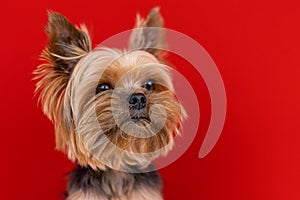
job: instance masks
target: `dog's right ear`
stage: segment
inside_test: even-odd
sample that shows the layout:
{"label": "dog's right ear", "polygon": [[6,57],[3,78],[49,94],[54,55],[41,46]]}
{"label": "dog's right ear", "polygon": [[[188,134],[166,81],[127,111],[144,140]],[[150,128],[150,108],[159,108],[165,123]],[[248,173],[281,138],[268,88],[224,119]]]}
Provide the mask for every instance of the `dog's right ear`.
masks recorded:
{"label": "dog's right ear", "polygon": [[49,22],[46,28],[46,32],[50,42],[42,54],[42,56],[55,66],[54,70],[58,70],[69,75],[73,70],[79,59],[86,55],[91,49],[91,43],[89,34],[85,26],[81,25],[80,29],[77,28],[72,24],[62,15],[58,13],[48,12]]}
{"label": "dog's right ear", "polygon": [[63,150],[68,140],[68,132],[65,127],[63,117],[64,113],[63,108],[65,92],[69,79],[75,67],[81,58],[88,54],[91,50],[91,43],[89,34],[85,26],[81,24],[80,28],[77,28],[72,24],[62,15],[58,13],[50,12],[48,13],[49,21],[45,29],[49,40],[48,44],[41,54],[41,59],[46,62],[37,67],[34,72],[35,76],[35,79],[39,80],[36,86],[36,92],[39,92],[39,101],[41,102],[43,110],[50,120],[54,123],[56,131],[56,145],[57,149]]}

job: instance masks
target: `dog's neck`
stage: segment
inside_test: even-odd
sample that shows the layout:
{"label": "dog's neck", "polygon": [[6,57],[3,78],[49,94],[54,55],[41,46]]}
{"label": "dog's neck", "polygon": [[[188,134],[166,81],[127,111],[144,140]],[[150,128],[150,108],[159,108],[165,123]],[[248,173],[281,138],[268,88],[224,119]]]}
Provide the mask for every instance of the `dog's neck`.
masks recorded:
{"label": "dog's neck", "polygon": [[[144,173],[131,173],[114,170],[109,168],[105,170],[95,170],[89,167],[82,167],[78,165],[70,174],[70,177],[68,189],[68,196],[72,195],[73,192],[81,191],[84,193],[96,193],[107,199],[118,198],[130,195],[129,192],[135,191],[146,188],[150,191],[156,191],[160,192],[162,188],[162,183],[161,179],[159,175],[156,171],[152,171]],[[149,169],[154,167],[151,164]]]}

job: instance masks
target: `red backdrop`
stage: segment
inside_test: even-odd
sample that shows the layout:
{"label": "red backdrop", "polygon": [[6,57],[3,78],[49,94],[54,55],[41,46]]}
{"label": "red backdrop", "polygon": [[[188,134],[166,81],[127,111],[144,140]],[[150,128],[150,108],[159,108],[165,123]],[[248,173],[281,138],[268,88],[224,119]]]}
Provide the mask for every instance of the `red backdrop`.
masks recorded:
{"label": "red backdrop", "polygon": [[[154,6],[159,5],[168,27],[182,32],[190,36],[204,46],[217,64],[225,84],[228,102],[226,122],[220,139],[211,153],[202,160],[197,157],[210,117],[210,105],[207,90],[200,77],[192,77],[192,68],[179,68],[187,77],[198,92],[201,111],[201,120],[199,130],[196,138],[191,146],[180,159],[160,171],[164,179],[164,194],[166,200],[181,199],[300,199],[300,122],[299,118],[300,110],[300,64],[299,60],[300,40],[299,22],[300,18],[299,5],[296,1],[261,1],[257,0],[245,1],[232,0],[222,1],[137,1],[139,0],[106,2],[96,1],[61,1],[41,2],[29,0],[25,1],[2,1],[0,7],[1,43],[0,47],[1,51],[1,137],[0,141],[1,163],[1,199],[61,199],[65,186],[65,175],[73,166],[64,155],[54,150],[54,134],[53,127],[37,106],[36,98],[33,98],[34,84],[31,73],[38,64],[37,58],[47,41],[43,28],[47,21],[46,10],[51,9],[62,13],[75,23],[85,22],[92,31],[94,45],[112,35],[132,27],[137,11],[144,15]],[[182,66],[184,61],[174,58],[177,66]]]}

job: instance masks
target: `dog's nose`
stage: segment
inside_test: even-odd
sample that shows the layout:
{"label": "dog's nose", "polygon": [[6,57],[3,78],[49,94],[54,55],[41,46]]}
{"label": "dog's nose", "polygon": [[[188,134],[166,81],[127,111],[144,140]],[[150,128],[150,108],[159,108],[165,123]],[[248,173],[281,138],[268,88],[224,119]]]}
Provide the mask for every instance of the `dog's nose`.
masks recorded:
{"label": "dog's nose", "polygon": [[141,93],[135,93],[131,95],[129,99],[129,107],[133,109],[140,110],[146,107],[146,104],[147,100],[145,95]]}

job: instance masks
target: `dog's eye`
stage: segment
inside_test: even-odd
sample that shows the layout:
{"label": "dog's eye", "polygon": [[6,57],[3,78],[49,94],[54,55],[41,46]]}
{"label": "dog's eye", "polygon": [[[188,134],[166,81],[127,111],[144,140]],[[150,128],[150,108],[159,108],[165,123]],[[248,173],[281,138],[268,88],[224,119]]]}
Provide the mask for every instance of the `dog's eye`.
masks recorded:
{"label": "dog's eye", "polygon": [[154,80],[148,80],[141,86],[147,90],[151,91],[155,90],[155,84]]}
{"label": "dog's eye", "polygon": [[100,92],[102,92],[108,90],[113,89],[111,85],[107,83],[102,83],[98,85],[96,89],[96,94]]}

